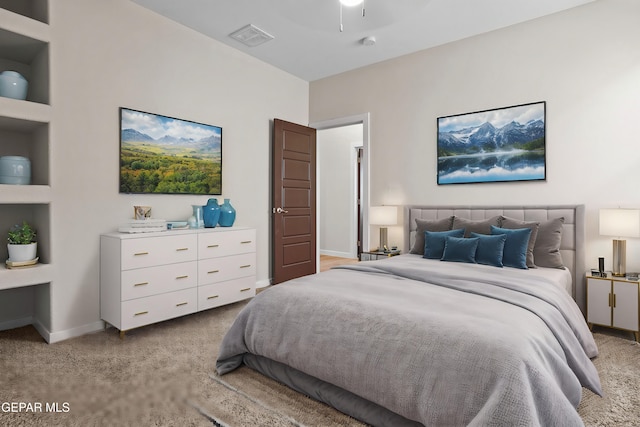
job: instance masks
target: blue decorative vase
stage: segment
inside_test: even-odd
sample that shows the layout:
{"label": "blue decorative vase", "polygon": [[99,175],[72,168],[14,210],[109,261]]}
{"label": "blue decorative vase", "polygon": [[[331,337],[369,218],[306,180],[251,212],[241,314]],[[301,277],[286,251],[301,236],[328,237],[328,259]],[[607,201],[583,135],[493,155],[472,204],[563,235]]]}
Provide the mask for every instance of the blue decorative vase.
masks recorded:
{"label": "blue decorative vase", "polygon": [[12,98],[21,100],[25,100],[27,95],[28,83],[26,79],[20,74],[14,71],[4,71],[0,73],[0,96]]}
{"label": "blue decorative vase", "polygon": [[236,212],[234,208],[230,203],[230,199],[224,199],[224,203],[220,206],[220,210],[219,225],[223,227],[228,227],[232,226],[235,220],[236,216]]}
{"label": "blue decorative vase", "polygon": [[221,215],[221,209],[216,198],[209,198],[207,204],[203,206],[204,226],[207,228],[213,228],[217,225]]}
{"label": "blue decorative vase", "polygon": [[28,185],[31,181],[31,164],[29,158],[18,156],[2,156],[0,159],[0,184]]}

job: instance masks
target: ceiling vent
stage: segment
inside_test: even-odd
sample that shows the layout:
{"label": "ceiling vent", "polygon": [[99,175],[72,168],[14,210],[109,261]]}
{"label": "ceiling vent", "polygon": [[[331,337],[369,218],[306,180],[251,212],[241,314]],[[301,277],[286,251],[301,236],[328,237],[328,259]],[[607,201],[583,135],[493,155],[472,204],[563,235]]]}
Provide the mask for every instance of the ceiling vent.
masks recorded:
{"label": "ceiling vent", "polygon": [[249,24],[235,31],[228,35],[232,38],[240,42],[249,47],[254,47],[274,39],[274,37],[266,32],[251,24]]}

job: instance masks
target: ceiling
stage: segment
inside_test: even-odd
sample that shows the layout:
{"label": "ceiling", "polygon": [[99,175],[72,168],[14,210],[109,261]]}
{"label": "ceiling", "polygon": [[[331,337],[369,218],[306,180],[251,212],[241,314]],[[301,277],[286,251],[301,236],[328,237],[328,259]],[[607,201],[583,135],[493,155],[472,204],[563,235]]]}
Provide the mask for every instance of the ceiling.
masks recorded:
{"label": "ceiling", "polygon": [[[365,17],[362,16],[362,6],[342,7],[343,31],[340,31],[340,4],[338,0],[131,0],[140,5],[307,81],[312,81],[357,68],[530,20],[588,3],[595,0],[364,0]],[[248,24],[254,25],[275,38],[258,46],[248,47],[228,36]],[[366,37],[375,37],[375,45],[366,45],[361,42]]]}

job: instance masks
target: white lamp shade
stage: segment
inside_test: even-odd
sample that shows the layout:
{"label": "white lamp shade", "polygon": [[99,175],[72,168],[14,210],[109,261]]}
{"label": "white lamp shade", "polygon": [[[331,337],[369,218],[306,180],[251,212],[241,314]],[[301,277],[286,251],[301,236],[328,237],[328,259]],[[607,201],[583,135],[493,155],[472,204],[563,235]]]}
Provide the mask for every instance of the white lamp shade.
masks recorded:
{"label": "white lamp shade", "polygon": [[620,237],[640,237],[640,210],[632,209],[601,209],[599,216],[599,227],[600,235]]}
{"label": "white lamp shade", "polygon": [[372,225],[396,225],[398,220],[398,210],[396,206],[374,206],[370,208],[369,217],[369,223]]}

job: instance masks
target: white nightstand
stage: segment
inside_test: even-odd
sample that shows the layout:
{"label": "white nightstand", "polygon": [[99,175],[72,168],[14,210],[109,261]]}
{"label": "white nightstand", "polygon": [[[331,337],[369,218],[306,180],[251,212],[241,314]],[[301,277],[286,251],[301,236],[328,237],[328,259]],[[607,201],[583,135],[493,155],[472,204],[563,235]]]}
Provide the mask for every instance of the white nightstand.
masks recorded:
{"label": "white nightstand", "polygon": [[628,280],[622,277],[595,277],[587,273],[587,323],[591,329],[594,324],[633,332],[636,340],[640,342],[640,315],[639,311],[640,289],[640,280]]}

